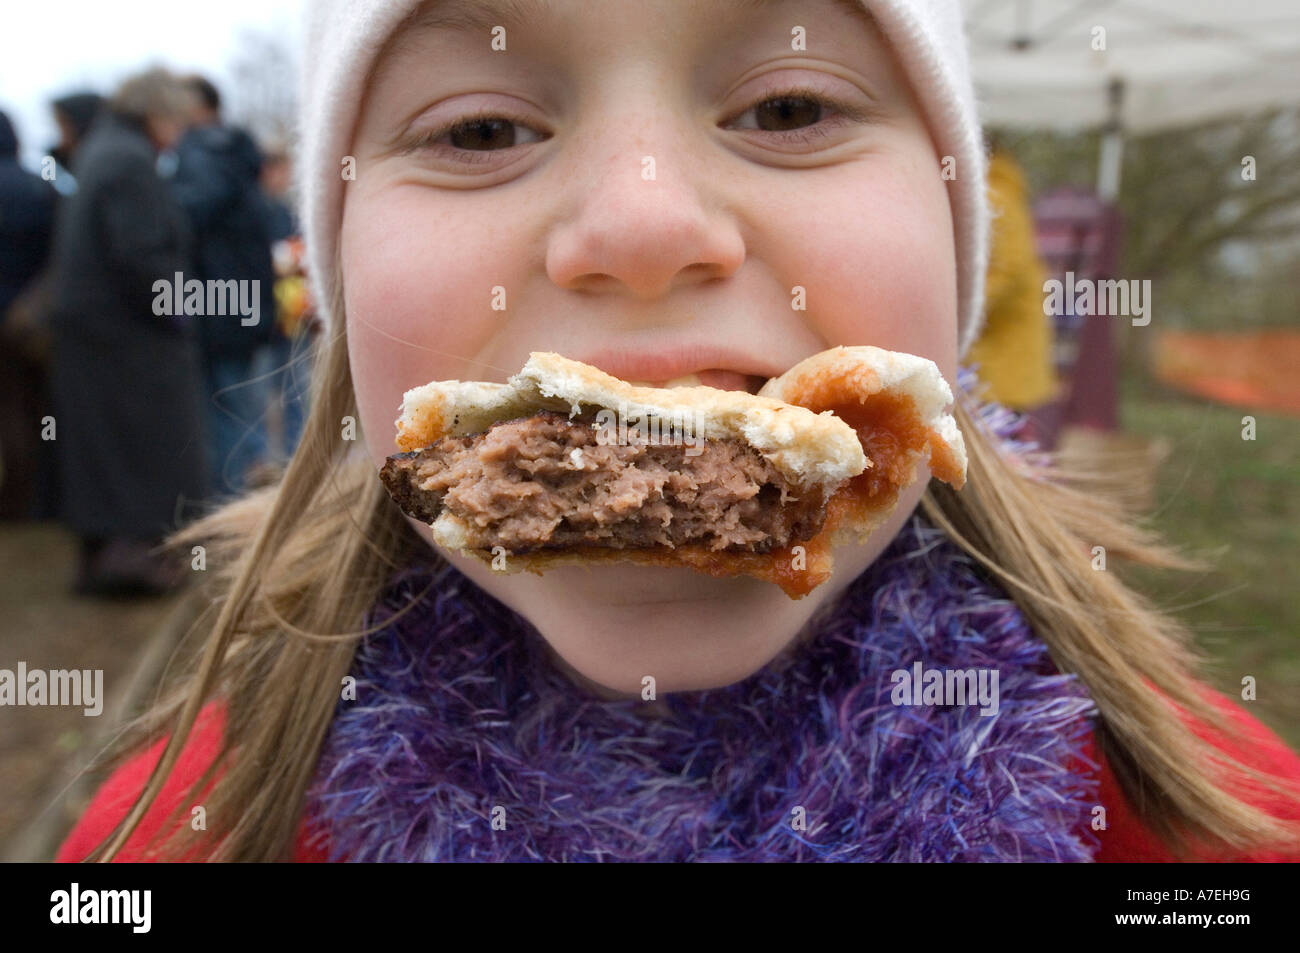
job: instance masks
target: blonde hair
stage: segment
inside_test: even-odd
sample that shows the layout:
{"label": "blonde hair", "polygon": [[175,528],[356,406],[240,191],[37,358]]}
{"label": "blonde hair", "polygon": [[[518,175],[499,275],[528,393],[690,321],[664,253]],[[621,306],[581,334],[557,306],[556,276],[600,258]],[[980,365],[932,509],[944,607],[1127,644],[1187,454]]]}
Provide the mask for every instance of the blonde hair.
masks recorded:
{"label": "blonde hair", "polygon": [[193,95],[179,78],[164,68],[156,67],[129,77],[121,84],[108,103],[113,112],[141,123],[154,118],[185,120],[193,103]]}
{"label": "blonde hair", "polygon": [[[438,560],[389,499],[368,460],[339,436],[344,417],[358,418],[343,329],[324,345],[313,377],[312,408],[302,441],[279,485],[234,501],[173,537],[180,548],[202,543],[217,574],[208,611],[217,613],[195,670],[135,723],[134,739],[171,734],[162,756],[126,817],[88,859],[109,860],[122,848],[163,787],[203,706],[220,696],[227,710],[224,737],[212,767],[190,788],[189,799],[217,779],[203,800],[211,829],[197,834],[173,810],[171,833],[152,842],[169,855],[233,861],[283,861],[292,854],[310,784],[342,684],[364,631],[358,630],[389,574],[416,558]],[[1134,524],[1124,508],[1099,496],[1096,476],[1028,470],[1001,453],[961,398],[956,411],[969,451],[969,484],[959,493],[934,481],[922,502],[923,512],[1001,581],[1047,645],[1060,671],[1078,674],[1099,709],[1095,737],[1138,817],[1182,857],[1195,844],[1223,849],[1300,846],[1300,825],[1272,817],[1228,792],[1249,778],[1294,798],[1296,791],[1235,761],[1200,739],[1169,702],[1198,713],[1208,707],[1194,676],[1197,665],[1186,630],[1122,583],[1114,572],[1092,571],[1090,548],[1102,544],[1110,555],[1157,566],[1182,567],[1187,564]],[[333,315],[343,315],[341,293],[335,291]]]}

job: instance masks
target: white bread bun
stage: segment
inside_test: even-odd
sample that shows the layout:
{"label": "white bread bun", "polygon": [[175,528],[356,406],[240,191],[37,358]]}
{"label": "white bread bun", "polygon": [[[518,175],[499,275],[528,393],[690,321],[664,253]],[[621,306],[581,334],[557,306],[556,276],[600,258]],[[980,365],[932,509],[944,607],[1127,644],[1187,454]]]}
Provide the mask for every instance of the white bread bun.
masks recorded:
{"label": "white bread bun", "polygon": [[[953,402],[951,389],[935,364],[930,360],[906,353],[889,351],[871,346],[838,346],[811,356],[765,384],[758,395],[802,405],[819,386],[839,394],[840,398],[866,404],[878,395],[888,395],[909,402],[925,428],[934,432],[938,442],[953,458],[951,472],[941,477],[958,488],[964,484],[967,460],[963,437],[950,412]],[[936,440],[930,443],[932,453],[936,448]]]}
{"label": "white bread bun", "polygon": [[775,398],[706,387],[653,388],[630,384],[586,364],[548,352],[533,352],[524,367],[505,384],[454,381],[434,382],[406,392],[397,425],[397,445],[404,451],[423,449],[445,436],[478,433],[497,422],[527,416],[542,410],[568,412],[571,417],[588,410],[609,409],[634,418],[652,415],[664,420],[683,419],[694,436],[709,439],[741,439],[754,448],[795,484],[835,485],[862,472],[869,465],[854,430],[830,413],[818,414]]}

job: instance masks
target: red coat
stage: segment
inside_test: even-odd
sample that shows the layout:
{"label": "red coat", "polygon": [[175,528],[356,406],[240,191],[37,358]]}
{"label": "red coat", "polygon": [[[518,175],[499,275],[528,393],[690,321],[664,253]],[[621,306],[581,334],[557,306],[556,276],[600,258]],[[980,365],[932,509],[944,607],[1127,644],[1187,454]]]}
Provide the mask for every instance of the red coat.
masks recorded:
{"label": "red coat", "polygon": [[[58,862],[75,862],[85,857],[123,817],[162,753],[166,738],[125,761],[102,786],[56,856]],[[214,702],[204,710],[163,791],[116,860],[129,863],[144,860],[140,846],[152,835],[217,754],[224,718],[224,710]],[[1106,830],[1095,832],[1102,844],[1094,859],[1100,862],[1171,862],[1174,857],[1140,824],[1124,800],[1115,777],[1089,737],[1085,754],[1092,762],[1101,764],[1098,801],[1106,810]],[[1234,719],[1245,731],[1250,745],[1233,749],[1221,733],[1198,724],[1197,732],[1252,767],[1300,785],[1300,758],[1259,721],[1228,699],[1207,689],[1206,693],[1226,719]],[[1244,799],[1278,817],[1300,820],[1300,801],[1285,801],[1265,789],[1253,788],[1238,792]],[[305,824],[297,837],[292,859],[298,862],[326,862],[328,845],[308,846]],[[1260,851],[1246,856],[1197,856],[1196,860],[1268,862],[1299,859]],[[183,809],[172,823],[189,823],[190,812]],[[1091,766],[1079,764],[1079,771],[1092,771]]]}

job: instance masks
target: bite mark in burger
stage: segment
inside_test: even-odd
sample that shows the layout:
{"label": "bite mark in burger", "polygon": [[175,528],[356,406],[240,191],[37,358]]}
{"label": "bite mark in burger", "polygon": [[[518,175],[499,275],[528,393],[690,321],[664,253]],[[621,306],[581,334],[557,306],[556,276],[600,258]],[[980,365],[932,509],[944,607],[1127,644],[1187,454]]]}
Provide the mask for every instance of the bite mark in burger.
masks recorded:
{"label": "bite mark in burger", "polygon": [[435,543],[491,562],[494,550],[507,552],[506,571],[542,571],[554,565],[620,562],[687,567],[716,577],[750,575],[776,584],[798,599],[831,577],[833,544],[867,537],[894,510],[900,490],[914,482],[920,463],[928,462],[932,474],[958,488],[965,482],[965,443],[950,414],[951,391],[932,361],[872,347],[837,347],[812,356],[764,385],[757,395],[702,386],[665,388],[636,386],[561,355],[537,351],[507,383],[443,381],[406,391],[397,425],[399,449],[380,470],[387,490],[405,513],[431,525]]}

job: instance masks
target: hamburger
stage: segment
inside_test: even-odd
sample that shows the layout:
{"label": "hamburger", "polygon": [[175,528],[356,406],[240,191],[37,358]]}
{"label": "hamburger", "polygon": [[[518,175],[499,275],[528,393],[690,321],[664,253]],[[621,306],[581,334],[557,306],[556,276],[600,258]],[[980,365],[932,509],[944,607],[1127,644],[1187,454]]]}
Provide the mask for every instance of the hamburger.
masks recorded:
{"label": "hamburger", "polygon": [[808,358],[763,385],[757,394],[702,386],[654,387],[628,382],[556,353],[537,352],[504,384],[476,381],[437,381],[406,391],[397,423],[397,448],[379,472],[385,487],[403,512],[432,526],[432,539],[444,548],[478,557],[502,572],[543,571],[556,565],[622,562],[688,568],[717,577],[751,576],[776,584],[791,598],[801,598],[831,577],[833,544],[866,539],[892,512],[901,490],[916,481],[919,464],[928,463],[932,475],[960,489],[965,480],[966,458],[963,439],[949,411],[953,394],[933,362],[908,354],[858,346],[832,348]]}

